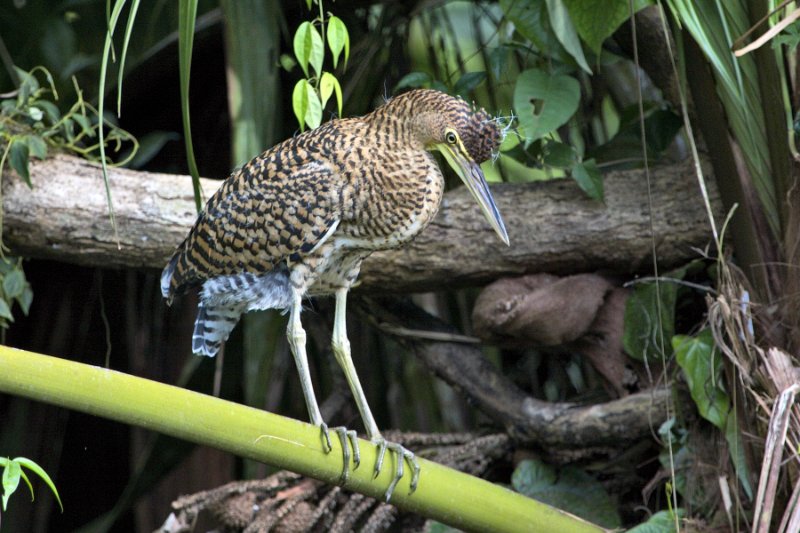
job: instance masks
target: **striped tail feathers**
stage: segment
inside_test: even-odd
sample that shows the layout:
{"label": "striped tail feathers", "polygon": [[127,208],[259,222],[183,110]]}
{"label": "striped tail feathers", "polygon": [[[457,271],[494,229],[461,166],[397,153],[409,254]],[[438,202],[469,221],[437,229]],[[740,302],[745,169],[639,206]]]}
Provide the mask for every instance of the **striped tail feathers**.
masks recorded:
{"label": "striped tail feathers", "polygon": [[241,304],[225,306],[221,305],[208,305],[201,301],[198,305],[198,313],[192,338],[192,351],[197,355],[202,355],[212,357],[216,355],[238,322],[242,313],[245,309],[245,305]]}
{"label": "striped tail feathers", "polygon": [[[288,272],[284,266],[264,274],[258,275],[246,272],[232,275],[224,275],[205,280],[199,294],[198,313],[192,339],[192,349],[195,354],[213,357],[228,338],[243,313],[252,310],[279,309],[287,309],[293,304]],[[176,275],[180,276],[182,263],[178,263]],[[169,264],[161,281],[168,276]]]}

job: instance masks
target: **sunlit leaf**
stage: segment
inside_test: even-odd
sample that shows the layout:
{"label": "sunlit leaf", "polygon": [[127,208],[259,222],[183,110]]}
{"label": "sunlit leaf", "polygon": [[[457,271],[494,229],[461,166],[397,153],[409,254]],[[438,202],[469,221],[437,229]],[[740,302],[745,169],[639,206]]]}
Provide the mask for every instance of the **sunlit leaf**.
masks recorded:
{"label": "sunlit leaf", "polygon": [[311,129],[316,128],[321,123],[322,111],[322,106],[318,95],[311,84],[306,79],[302,79],[297,82],[293,91],[293,109],[303,131],[306,123]]}
{"label": "sunlit leaf", "polygon": [[317,92],[310,85],[307,85],[308,102],[308,106],[305,117],[306,124],[312,129],[317,127],[320,125],[322,117],[322,106]]}
{"label": "sunlit leaf", "polygon": [[18,457],[13,460],[21,465],[37,474],[48,486],[52,491],[58,502],[62,512],[64,509],[55,485],[50,477],[42,467],[32,460],[22,457]]}
{"label": "sunlit leaf", "polygon": [[4,467],[2,478],[3,493],[2,504],[3,510],[7,511],[7,503],[10,497],[17,489],[21,478],[21,467],[17,461],[11,460],[13,461],[7,461]]}
{"label": "sunlit leaf", "polygon": [[335,92],[336,93],[338,114],[341,116],[342,110],[342,91],[338,79],[332,74],[327,72],[323,72],[320,82],[320,86],[321,106],[324,108],[331,95]]}
{"label": "sunlit leaf", "polygon": [[332,53],[334,69],[337,67],[339,57],[344,49],[344,64],[346,65],[349,58],[349,53],[350,43],[348,30],[342,20],[335,16],[330,16],[327,28],[327,39],[329,47]]}
{"label": "sunlit leaf", "polygon": [[308,66],[311,65],[319,76],[321,72],[323,59],[324,59],[324,48],[322,38],[317,30],[311,22],[305,21],[298,28],[295,34],[293,44],[294,52],[299,64],[308,78],[309,75]]}
{"label": "sunlit leaf", "polygon": [[301,79],[296,84],[293,90],[292,98],[293,110],[300,126],[301,131],[305,129],[305,117],[309,106],[308,99],[308,81],[305,79]]}

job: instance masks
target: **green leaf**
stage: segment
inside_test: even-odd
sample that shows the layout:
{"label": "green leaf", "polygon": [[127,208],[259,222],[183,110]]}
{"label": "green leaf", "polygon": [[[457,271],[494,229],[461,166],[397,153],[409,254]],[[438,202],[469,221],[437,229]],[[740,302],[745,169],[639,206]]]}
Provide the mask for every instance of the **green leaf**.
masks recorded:
{"label": "green leaf", "polygon": [[749,470],[747,464],[747,460],[745,456],[745,450],[738,424],[737,414],[735,409],[731,409],[728,415],[725,431],[725,437],[728,444],[729,452],[730,456],[739,480],[748,498],[752,501],[753,496]]}
{"label": "green leaf", "polygon": [[488,54],[488,61],[493,75],[495,79],[500,79],[501,75],[506,70],[512,48],[505,45],[501,45],[490,50]]}
{"label": "green leaf", "polygon": [[17,299],[17,300],[24,315],[26,316],[29,314],[29,310],[33,300],[33,292],[30,284],[26,282],[25,286],[21,294]]}
{"label": "green leaf", "polygon": [[[643,156],[640,118],[638,112],[638,106],[632,106],[623,110],[619,129],[616,135],[608,142],[590,150],[590,154],[602,162],[630,159],[635,160],[641,160]],[[648,158],[655,160],[661,157],[663,153],[671,144],[683,126],[681,118],[672,111],[657,109],[646,111],[646,117],[644,121],[647,152]]]}
{"label": "green leaf", "polygon": [[46,483],[53,493],[58,502],[62,512],[64,509],[60,497],[52,480],[45,470],[32,460],[22,457],[16,457],[14,461],[34,472]]}
{"label": "green leaf", "polygon": [[279,60],[281,66],[286,72],[291,72],[297,64],[297,62],[291,55],[287,54],[281,54]]}
{"label": "green leaf", "polygon": [[14,270],[17,266],[18,258],[10,257],[4,257],[0,259],[0,275],[4,276]]}
{"label": "green leaf", "polygon": [[638,525],[626,531],[626,533],[675,533],[676,515],[679,521],[686,516],[685,510],[681,508],[677,508],[674,512],[669,510],[663,510],[655,513],[645,522]]}
{"label": "green leaf", "polygon": [[322,106],[318,94],[309,83],[307,87],[308,99],[308,108],[305,117],[306,124],[313,129],[317,127],[321,124],[322,114]]}
{"label": "green leaf", "polygon": [[29,147],[22,139],[14,139],[11,143],[9,150],[9,164],[26,183],[32,188],[29,171]]}
{"label": "green leaf", "polygon": [[293,43],[295,55],[306,76],[309,77],[308,65],[312,65],[318,76],[321,72],[323,59],[324,59],[324,48],[322,38],[317,30],[311,22],[305,21],[298,28],[295,34]]}
{"label": "green leaf", "polygon": [[[629,0],[594,0],[590,2],[583,0],[563,0],[578,34],[596,55],[600,54],[602,43],[618,29],[621,24],[631,17]],[[647,0],[634,0],[634,13],[653,2]]]}
{"label": "green leaf", "polygon": [[549,141],[544,145],[543,150],[544,154],[543,159],[544,164],[550,166],[560,168],[572,168],[576,163],[576,155],[575,150],[568,144],[556,141]]}
{"label": "green leaf", "polygon": [[328,100],[335,90],[337,101],[338,113],[340,117],[342,113],[342,91],[338,79],[332,74],[327,72],[323,72],[320,82],[321,107],[324,108]]}
{"label": "green leaf", "polygon": [[139,147],[133,157],[126,166],[133,169],[138,169],[142,168],[155,157],[168,142],[180,140],[180,136],[174,132],[170,132],[155,130],[144,135],[139,138]]}
{"label": "green leaf", "polygon": [[454,87],[454,92],[459,95],[466,96],[484,81],[487,77],[486,71],[477,71],[475,72],[468,72],[463,74],[456,83]]}
{"label": "green leaf", "polygon": [[349,56],[350,42],[348,30],[342,20],[335,16],[331,15],[328,21],[327,34],[326,35],[329,47],[332,53],[334,69],[338,64],[338,58],[344,49],[344,65],[346,66]]}
{"label": "green leaf", "polygon": [[44,112],[40,108],[35,106],[28,107],[28,115],[33,122],[40,122],[44,116]]}
{"label": "green leaf", "polygon": [[309,106],[308,99],[308,81],[305,79],[301,79],[296,84],[293,90],[292,100],[293,110],[300,126],[302,132],[305,128],[305,117]]}
{"label": "green leaf", "polygon": [[677,335],[672,338],[672,345],[676,355],[677,363],[682,369],[692,397],[701,416],[709,421],[721,430],[725,429],[730,409],[730,400],[721,383],[722,363],[720,354],[716,351],[712,334],[708,328],[693,337],[682,335]]}
{"label": "green leaf", "polygon": [[306,79],[301,79],[295,86],[293,93],[293,109],[303,131],[305,123],[312,128],[316,128],[321,123],[322,111],[321,103],[318,95],[311,84]]}
{"label": "green leaf", "polygon": [[25,143],[28,146],[30,155],[39,159],[43,159],[47,157],[48,148],[43,138],[37,135],[26,135],[23,139]]}
{"label": "green leaf", "polygon": [[394,88],[393,92],[396,93],[401,90],[407,88],[413,88],[428,87],[432,80],[431,76],[427,73],[423,72],[412,72],[402,77]]}
{"label": "green leaf", "polygon": [[519,33],[535,45],[541,51],[551,57],[567,60],[568,56],[551,28],[546,3],[539,1],[534,2],[515,0],[501,0],[500,5],[507,18],[513,23]]}
{"label": "green leaf", "polygon": [[17,97],[17,107],[21,109],[27,106],[30,96],[39,90],[40,86],[35,76],[30,72],[25,71],[14,65],[14,68],[20,81],[20,84]]}
{"label": "green leaf", "polygon": [[0,298],[0,317],[9,321],[12,322],[14,321],[9,304],[5,299]]}
{"label": "green leaf", "polygon": [[549,19],[554,32],[559,41],[582,69],[589,74],[592,74],[584,55],[582,47],[576,31],[563,0],[546,0],[549,15]]}
{"label": "green leaf", "polygon": [[6,462],[3,473],[2,480],[3,490],[2,507],[5,512],[7,509],[7,503],[10,497],[17,489],[21,478],[21,468],[18,462],[14,460]]}
{"label": "green leaf", "polygon": [[426,533],[461,533],[462,530],[460,530],[436,521],[431,520],[427,522],[425,529]]}
{"label": "green leaf", "polygon": [[91,122],[89,118],[82,114],[77,113],[70,116],[81,128],[83,133],[89,135],[93,135],[93,130]]}
{"label": "green leaf", "polygon": [[47,100],[41,100],[37,102],[37,106],[43,109],[45,114],[51,123],[55,123],[61,118],[61,114],[59,109],[54,103]]}
{"label": "green leaf", "polygon": [[602,202],[604,199],[604,187],[602,175],[594,159],[590,159],[579,163],[575,163],[572,167],[570,172],[572,177],[584,192],[591,198]]}
{"label": "green leaf", "polygon": [[[674,283],[661,281],[658,285],[654,282],[636,284],[626,304],[624,319],[623,346],[627,354],[637,360],[642,361],[646,358],[657,358],[668,355],[661,350],[663,346],[665,351],[668,347],[664,345],[668,343],[674,334],[674,317],[678,286]],[[665,274],[669,278],[682,279],[685,275],[687,267],[683,267]],[[659,300],[661,315],[658,314]]]}
{"label": "green leaf", "polygon": [[577,111],[580,98],[580,86],[576,79],[566,75],[552,74],[536,69],[531,69],[523,72],[517,80],[514,92],[514,106],[518,114],[520,125],[524,130],[526,141],[526,148],[532,142],[548,134],[567,122],[573,114]]}
{"label": "green leaf", "polygon": [[25,285],[25,277],[22,271],[18,269],[14,269],[3,278],[2,286],[7,299],[9,300],[17,298],[22,295]]}
{"label": "green leaf", "polygon": [[621,523],[615,504],[602,485],[586,472],[574,467],[566,467],[557,472],[554,468],[538,460],[523,460],[512,474],[512,486],[519,492],[529,497],[567,511],[587,520],[607,528],[619,527]]}

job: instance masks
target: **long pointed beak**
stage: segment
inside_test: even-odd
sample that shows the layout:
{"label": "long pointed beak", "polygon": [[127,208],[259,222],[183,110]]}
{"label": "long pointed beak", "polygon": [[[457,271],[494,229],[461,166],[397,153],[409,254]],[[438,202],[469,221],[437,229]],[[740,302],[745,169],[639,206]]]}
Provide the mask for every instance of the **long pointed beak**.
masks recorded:
{"label": "long pointed beak", "polygon": [[509,239],[501,216],[490,191],[484,175],[480,167],[468,154],[463,144],[459,141],[456,146],[445,144],[437,144],[436,146],[443,155],[453,170],[457,173],[479,205],[481,211],[491,226],[505,244],[509,246]]}

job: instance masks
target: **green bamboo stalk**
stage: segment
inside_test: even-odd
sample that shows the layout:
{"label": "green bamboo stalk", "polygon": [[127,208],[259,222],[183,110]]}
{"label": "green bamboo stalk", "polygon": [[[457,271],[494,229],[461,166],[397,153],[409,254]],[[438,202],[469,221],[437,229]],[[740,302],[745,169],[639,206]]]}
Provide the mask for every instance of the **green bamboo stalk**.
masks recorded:
{"label": "green bamboo stalk", "polygon": [[[337,438],[332,439],[333,449],[330,454],[324,453],[319,429],[312,425],[184,389],[144,379],[107,369],[7,347],[0,345],[0,391],[137,426],[226,451],[331,483],[338,482],[342,467],[342,451]],[[607,530],[505,488],[420,458],[421,474],[418,490],[408,495],[410,476],[406,474],[395,490],[391,503],[404,510],[414,512],[464,530],[508,532],[526,531],[601,532]],[[361,439],[361,467],[353,471],[345,487],[372,497],[381,498],[391,480],[393,467],[391,458],[379,476],[373,480],[371,467],[376,459],[375,446]]]}

